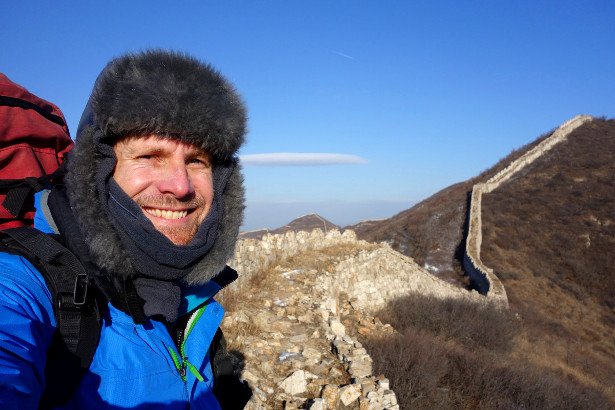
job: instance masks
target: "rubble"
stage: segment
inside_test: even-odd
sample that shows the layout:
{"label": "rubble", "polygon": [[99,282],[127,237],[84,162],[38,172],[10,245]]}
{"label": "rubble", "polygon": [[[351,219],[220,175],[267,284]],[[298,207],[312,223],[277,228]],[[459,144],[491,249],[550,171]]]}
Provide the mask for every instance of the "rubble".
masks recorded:
{"label": "rubble", "polygon": [[[386,378],[372,376],[372,359],[354,335],[384,334],[395,332],[391,327],[376,320],[366,311],[354,309],[352,302],[332,296],[326,277],[314,270],[308,271],[284,268],[274,273],[278,282],[273,291],[259,288],[249,293],[250,301],[246,301],[246,306],[256,306],[227,314],[222,325],[229,342],[229,351],[242,357],[242,377],[251,385],[254,394],[245,409],[262,409],[399,409],[395,395]],[[233,332],[232,326],[252,327],[250,332]]]}

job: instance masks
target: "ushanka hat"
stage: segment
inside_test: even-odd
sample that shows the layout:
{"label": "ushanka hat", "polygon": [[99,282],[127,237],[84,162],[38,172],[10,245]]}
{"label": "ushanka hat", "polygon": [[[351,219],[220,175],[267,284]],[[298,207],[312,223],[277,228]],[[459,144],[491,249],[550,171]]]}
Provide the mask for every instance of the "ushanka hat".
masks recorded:
{"label": "ushanka hat", "polygon": [[[119,224],[108,206],[111,178],[116,160],[112,145],[120,138],[156,135],[196,145],[213,156],[214,194],[218,199],[218,219],[211,233],[215,239],[205,255],[187,265],[186,273],[180,280],[188,284],[203,284],[218,274],[233,255],[244,208],[243,178],[235,155],[245,138],[247,117],[243,101],[231,83],[210,65],[182,53],[158,50],[127,54],[112,60],[99,75],[78,127],[76,142],[68,160],[66,182],[68,199],[93,260],[107,275],[125,278],[142,277],[137,261],[126,242],[125,224]],[[140,241],[132,240],[140,247]]]}
{"label": "ushanka hat", "polygon": [[180,140],[198,146],[207,151],[217,159],[227,159],[234,155],[243,142],[246,129],[246,111],[241,97],[226,79],[210,65],[180,53],[163,51],[148,51],[138,54],[131,54],[112,60],[99,76],[80,122],[77,133],[78,138],[87,125],[102,131],[106,138],[113,139],[126,136],[145,136],[154,134]]}

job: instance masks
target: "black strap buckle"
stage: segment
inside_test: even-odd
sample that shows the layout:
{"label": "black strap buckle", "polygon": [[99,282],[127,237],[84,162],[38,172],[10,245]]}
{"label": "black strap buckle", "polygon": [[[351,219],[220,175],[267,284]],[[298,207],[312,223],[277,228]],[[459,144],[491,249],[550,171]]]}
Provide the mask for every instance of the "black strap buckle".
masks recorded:
{"label": "black strap buckle", "polygon": [[74,288],[72,293],[64,292],[58,292],[58,306],[60,310],[67,311],[79,311],[85,304],[87,299],[88,277],[84,272],[76,276],[75,281]]}
{"label": "black strap buckle", "polygon": [[73,294],[73,302],[75,306],[82,307],[86,303],[88,286],[88,275],[85,273],[79,273],[75,279],[75,284]]}

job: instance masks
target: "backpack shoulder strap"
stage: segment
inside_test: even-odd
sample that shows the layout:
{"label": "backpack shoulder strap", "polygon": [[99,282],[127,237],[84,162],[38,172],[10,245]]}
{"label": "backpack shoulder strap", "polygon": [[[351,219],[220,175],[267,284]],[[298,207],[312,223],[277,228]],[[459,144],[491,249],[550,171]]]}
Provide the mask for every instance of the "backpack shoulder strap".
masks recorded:
{"label": "backpack shoulder strap", "polygon": [[252,396],[252,390],[247,381],[241,380],[240,376],[244,366],[244,356],[237,351],[227,352],[227,347],[225,338],[220,328],[218,328],[210,347],[210,354],[214,381],[213,388],[213,392],[222,408],[225,409],[243,409]]}
{"label": "backpack shoulder strap", "polygon": [[87,272],[74,254],[51,235],[30,227],[20,227],[0,231],[0,249],[5,252],[23,256],[35,266],[44,278],[52,296],[54,312],[57,324],[57,331],[47,354],[46,375],[47,384],[41,403],[63,404],[71,398],[85,372],[89,367],[99,342],[101,325],[99,303],[94,286],[90,284]]}

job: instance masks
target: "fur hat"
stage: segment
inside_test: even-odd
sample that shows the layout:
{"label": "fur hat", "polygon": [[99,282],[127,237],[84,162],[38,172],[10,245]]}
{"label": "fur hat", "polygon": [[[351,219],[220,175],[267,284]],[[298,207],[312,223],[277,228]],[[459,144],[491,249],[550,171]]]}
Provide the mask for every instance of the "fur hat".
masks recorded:
{"label": "fur hat", "polygon": [[246,129],[246,111],[240,96],[226,79],[210,65],[180,53],[156,50],[135,54],[129,54],[111,61],[98,77],[89,101],[80,122],[77,133],[78,138],[85,126],[92,126],[103,131],[105,137],[114,139],[119,137],[156,135],[168,137],[201,147],[218,159],[229,159],[243,142]]}
{"label": "fur hat", "polygon": [[95,263],[112,276],[132,277],[135,273],[128,254],[123,248],[104,205],[106,193],[101,193],[100,178],[110,177],[109,157],[115,158],[111,148],[117,139],[129,136],[148,136],[154,134],[195,145],[212,154],[215,163],[232,161],[236,165],[223,192],[224,212],[219,224],[215,243],[202,261],[197,264],[184,280],[191,284],[205,283],[218,274],[233,255],[244,208],[243,177],[235,155],[243,141],[246,130],[246,111],[241,98],[232,85],[217,71],[208,65],[182,53],[156,50],[121,56],[111,61],[99,75],[78,127],[76,142],[67,162],[66,188],[69,201]]}

